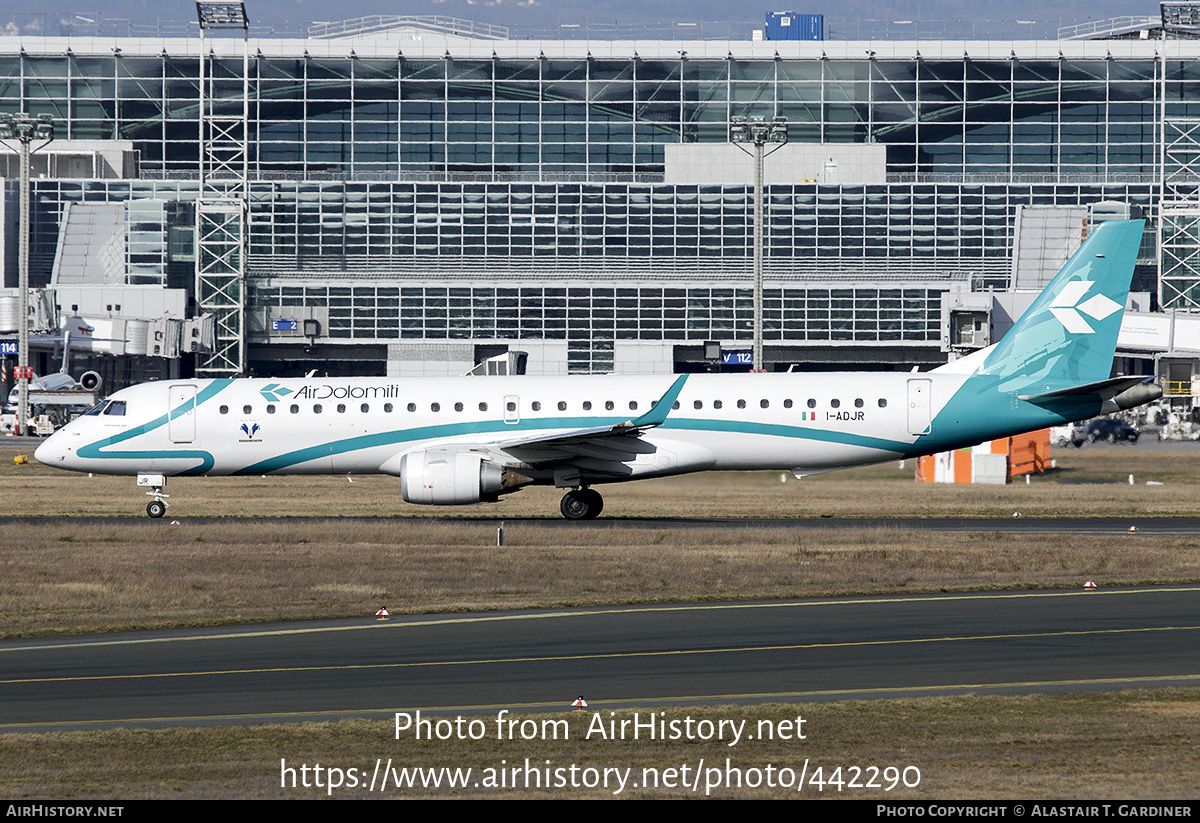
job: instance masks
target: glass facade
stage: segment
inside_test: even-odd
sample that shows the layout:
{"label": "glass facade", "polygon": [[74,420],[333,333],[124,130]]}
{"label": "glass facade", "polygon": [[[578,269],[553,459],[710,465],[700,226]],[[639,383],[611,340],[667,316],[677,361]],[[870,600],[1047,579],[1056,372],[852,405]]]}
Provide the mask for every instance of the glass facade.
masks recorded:
{"label": "glass facade", "polygon": [[[1200,60],[1157,60],[1154,42],[1123,41],[1113,55],[1093,44],[1056,44],[1068,54],[1050,60],[1044,43],[1004,44],[1005,58],[964,56],[962,44],[928,49],[907,59],[804,57],[691,57],[673,43],[644,43],[626,59],[544,57],[536,42],[511,44],[514,56],[464,60],[429,44],[383,59],[374,48],[340,57],[308,56],[304,41],[250,41],[248,273],[251,311],[328,310],[325,335],[334,340],[565,340],[575,370],[612,368],[613,341],[734,341],[748,338],[752,186],[670,184],[666,144],[727,143],[730,116],[786,116],[792,144],[882,144],[887,160],[876,181],[859,185],[801,182],[766,187],[765,337],[781,343],[939,345],[939,296],[954,281],[1006,287],[1017,206],[1082,206],[1109,199],[1139,205],[1153,221],[1159,198],[1160,113],[1179,121],[1200,117]],[[35,281],[48,279],[64,203],[128,201],[130,283],[180,284],[193,266],[187,236],[198,191],[199,59],[168,41],[131,41],[97,55],[83,39],[46,54],[17,38],[0,37],[0,112],[52,113],[58,140],[131,140],[140,157],[140,180],[36,180],[33,264]],[[242,59],[223,46],[209,63],[217,77],[239,77]]]}
{"label": "glass facade", "polygon": [[[964,58],[814,60],[646,58],[618,60],[562,59],[251,58],[250,119],[253,176],[392,178],[407,175],[465,173],[538,179],[556,175],[657,174],[664,170],[663,144],[725,142],[731,115],[786,116],[793,141],[817,143],[877,143],[886,145],[889,173],[1086,175],[1090,178],[1150,174],[1156,169],[1160,63],[1148,47],[1142,59],[1084,58],[991,60]],[[0,112],[35,111],[53,114],[69,139],[133,139],[140,149],[143,173],[194,172],[198,162],[199,60],[160,53],[154,56],[112,55],[0,56]],[[1168,118],[1200,117],[1200,65],[1192,59],[1166,62]],[[216,77],[240,77],[241,59],[217,58],[211,62]],[[231,83],[225,93],[240,93],[240,83]]]}

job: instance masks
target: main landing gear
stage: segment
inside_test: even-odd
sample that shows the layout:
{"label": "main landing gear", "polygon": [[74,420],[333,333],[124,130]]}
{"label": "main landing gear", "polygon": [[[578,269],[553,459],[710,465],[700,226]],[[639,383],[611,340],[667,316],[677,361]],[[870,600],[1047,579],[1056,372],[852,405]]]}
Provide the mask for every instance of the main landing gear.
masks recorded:
{"label": "main landing gear", "polygon": [[603,500],[601,495],[593,489],[581,487],[565,494],[560,503],[560,511],[565,518],[573,520],[595,519],[601,512],[603,508]]}

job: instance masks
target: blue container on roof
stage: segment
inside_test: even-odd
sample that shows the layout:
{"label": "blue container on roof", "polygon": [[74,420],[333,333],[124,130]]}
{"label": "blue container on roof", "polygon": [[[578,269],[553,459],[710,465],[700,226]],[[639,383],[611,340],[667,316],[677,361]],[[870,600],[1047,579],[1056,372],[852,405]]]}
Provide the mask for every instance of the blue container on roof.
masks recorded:
{"label": "blue container on roof", "polygon": [[799,14],[792,12],[766,12],[765,38],[772,41],[785,40],[798,40],[819,41],[823,40],[823,15],[817,14]]}

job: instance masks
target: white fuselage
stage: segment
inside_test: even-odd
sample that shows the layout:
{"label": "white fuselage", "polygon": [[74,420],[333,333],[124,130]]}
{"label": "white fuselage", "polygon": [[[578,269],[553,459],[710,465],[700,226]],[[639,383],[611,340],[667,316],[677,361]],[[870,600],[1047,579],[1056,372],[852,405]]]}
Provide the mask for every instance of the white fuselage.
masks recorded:
{"label": "white fuselage", "polygon": [[[561,461],[562,444],[505,450],[510,442],[624,423],[647,413],[679,376],[238,379],[164,381],[127,388],[108,398],[125,406],[81,417],[50,438],[36,453],[39,461],[65,469],[112,474],[239,474],[398,473],[401,455],[428,448],[466,449],[526,473],[537,482],[552,482],[548,465]],[[940,408],[966,379],[962,374],[857,373],[689,375],[664,423],[640,433],[636,453],[614,456],[595,444],[581,443],[570,461],[591,484],[713,469],[789,469],[803,472],[866,464],[909,454]]]}

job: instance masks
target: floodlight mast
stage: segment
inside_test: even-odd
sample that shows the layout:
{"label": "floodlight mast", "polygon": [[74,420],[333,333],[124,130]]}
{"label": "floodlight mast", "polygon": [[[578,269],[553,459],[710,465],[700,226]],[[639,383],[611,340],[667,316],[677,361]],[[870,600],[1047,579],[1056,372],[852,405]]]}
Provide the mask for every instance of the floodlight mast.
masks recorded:
{"label": "floodlight mast", "polygon": [[248,28],[248,19],[243,0],[197,0],[196,5],[198,19],[201,30]]}
{"label": "floodlight mast", "polygon": [[0,141],[15,140],[19,143],[20,170],[18,260],[19,321],[18,330],[18,363],[15,375],[18,391],[17,434],[25,434],[28,426],[29,411],[28,390],[31,373],[28,348],[29,332],[29,293],[30,173],[30,144],[35,141],[43,141],[33,152],[45,147],[53,138],[53,117],[47,113],[33,116],[23,112],[16,114],[0,114]]}
{"label": "floodlight mast", "polygon": [[[730,121],[729,132],[729,141],[748,154],[752,153],[739,144],[750,143],[754,146],[753,155],[755,163],[753,261],[753,290],[752,369],[765,371],[765,362],[763,358],[763,287],[762,283],[763,249],[763,195],[764,157],[788,142],[787,117],[777,116],[768,122],[761,116],[733,116]],[[778,144],[771,151],[763,154],[766,143]]]}

